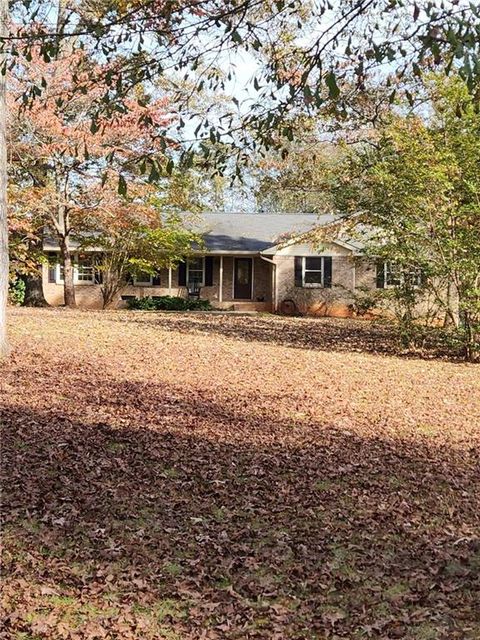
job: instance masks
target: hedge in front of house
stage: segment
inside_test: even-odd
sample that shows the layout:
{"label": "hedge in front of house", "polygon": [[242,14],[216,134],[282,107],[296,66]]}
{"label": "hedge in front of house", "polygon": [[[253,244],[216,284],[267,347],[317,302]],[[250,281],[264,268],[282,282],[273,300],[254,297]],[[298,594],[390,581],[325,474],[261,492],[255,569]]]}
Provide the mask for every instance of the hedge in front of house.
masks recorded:
{"label": "hedge in front of house", "polygon": [[179,311],[202,310],[209,310],[212,308],[210,302],[207,300],[182,298],[168,295],[166,296],[147,297],[141,298],[135,298],[127,301],[128,308],[136,310],[172,310]]}

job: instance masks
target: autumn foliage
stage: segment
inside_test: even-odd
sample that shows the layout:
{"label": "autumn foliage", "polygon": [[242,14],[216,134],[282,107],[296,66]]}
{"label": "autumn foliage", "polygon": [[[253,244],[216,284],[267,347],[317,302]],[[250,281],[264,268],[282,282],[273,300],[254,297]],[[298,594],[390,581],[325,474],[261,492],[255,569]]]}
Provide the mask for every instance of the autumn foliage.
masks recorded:
{"label": "autumn foliage", "polygon": [[[99,64],[82,52],[78,51],[47,63],[37,55],[19,62],[15,68],[10,81],[10,154],[13,180],[16,184],[11,205],[11,224],[29,226],[31,234],[41,234],[46,226],[58,241],[65,274],[65,298],[67,304],[75,305],[71,265],[71,240],[83,232],[106,226],[121,227],[130,224],[133,218],[137,223],[159,225],[159,213],[152,201],[154,189],[143,174],[139,163],[165,159],[165,136],[159,134],[171,124],[166,98],[150,98],[140,87],[136,95],[126,99],[127,108],[108,118],[100,118],[92,125],[92,115],[102,95],[102,89],[93,82],[101,70]],[[26,88],[42,86],[42,92],[31,100],[26,99]]]}

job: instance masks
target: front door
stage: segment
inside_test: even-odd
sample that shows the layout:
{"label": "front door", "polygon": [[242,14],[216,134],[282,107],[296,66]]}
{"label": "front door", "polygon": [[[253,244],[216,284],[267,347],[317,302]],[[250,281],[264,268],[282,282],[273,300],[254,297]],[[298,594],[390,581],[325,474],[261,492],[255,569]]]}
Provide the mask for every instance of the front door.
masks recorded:
{"label": "front door", "polygon": [[234,299],[246,299],[250,300],[252,297],[252,258],[234,258]]}

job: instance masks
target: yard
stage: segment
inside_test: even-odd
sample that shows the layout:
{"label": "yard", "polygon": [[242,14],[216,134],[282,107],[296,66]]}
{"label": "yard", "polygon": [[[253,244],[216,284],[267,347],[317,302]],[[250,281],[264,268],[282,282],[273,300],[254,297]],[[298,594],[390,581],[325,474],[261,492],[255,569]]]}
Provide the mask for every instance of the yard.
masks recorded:
{"label": "yard", "polygon": [[388,335],[366,323],[276,318],[14,309],[9,312],[13,351],[0,373],[4,487],[4,625],[0,638],[20,640],[93,639],[335,639],[476,640],[480,637],[480,366],[393,356]]}

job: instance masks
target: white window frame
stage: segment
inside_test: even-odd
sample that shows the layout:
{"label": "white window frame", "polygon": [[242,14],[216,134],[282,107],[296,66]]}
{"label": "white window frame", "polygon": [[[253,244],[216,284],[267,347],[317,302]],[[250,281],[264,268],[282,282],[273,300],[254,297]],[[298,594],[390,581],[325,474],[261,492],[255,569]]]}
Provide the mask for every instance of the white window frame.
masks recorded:
{"label": "white window frame", "polygon": [[389,273],[393,273],[392,269],[392,265],[391,261],[384,261],[383,266],[383,274],[384,288],[394,288],[400,285],[400,277],[397,278],[399,282],[393,283],[389,283],[388,280]]}
{"label": "white window frame", "polygon": [[90,279],[86,280],[79,280],[79,262],[80,258],[78,254],[76,254],[74,264],[74,283],[78,285],[91,285],[95,284],[95,269],[93,259],[93,255],[89,257],[91,257],[91,275]]}
{"label": "white window frame", "polygon": [[[78,264],[79,258],[78,254],[74,254],[72,257],[73,279],[73,283],[80,286],[85,285],[89,286],[95,284],[95,271],[93,267],[92,271],[92,276],[90,280],[78,280]],[[61,270],[62,266],[60,262],[58,261],[55,266],[55,283],[63,285],[64,283],[64,278],[61,277]]]}
{"label": "white window frame", "polygon": [[[186,284],[187,288],[191,283],[189,278],[190,268],[190,260],[202,260],[202,281],[197,283],[200,288],[205,286],[205,256],[199,257],[197,258],[187,258],[186,265]],[[199,271],[199,269],[193,269],[193,271]]]}
{"label": "white window frame", "polygon": [[56,272],[55,280],[56,284],[64,284],[64,280],[61,276],[61,266],[60,262],[57,262],[55,266]]}
{"label": "white window frame", "polygon": [[134,276],[133,281],[134,286],[138,286],[143,287],[153,286],[153,277],[150,273],[149,278],[149,280],[138,280],[136,276]]}
{"label": "white window frame", "polygon": [[[383,268],[384,288],[391,289],[401,285],[404,277],[404,273],[400,272],[397,279],[397,283],[391,284],[388,283],[388,277],[389,269],[392,273],[392,265],[391,261],[384,261]],[[414,287],[421,287],[421,282],[422,274],[419,272],[411,275],[415,275],[416,279],[414,283]]]}
{"label": "white window frame", "polygon": [[[302,259],[302,288],[324,288],[324,281],[325,271],[324,264],[325,266],[324,256],[303,256]],[[307,283],[305,280],[305,276],[306,272],[321,273],[321,283]],[[306,266],[307,262],[306,261],[310,258],[321,259],[321,270],[315,269],[307,269]]]}

